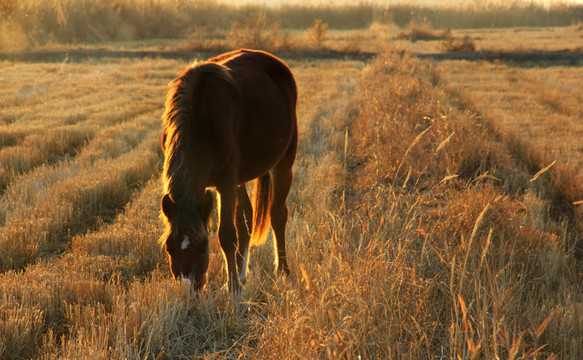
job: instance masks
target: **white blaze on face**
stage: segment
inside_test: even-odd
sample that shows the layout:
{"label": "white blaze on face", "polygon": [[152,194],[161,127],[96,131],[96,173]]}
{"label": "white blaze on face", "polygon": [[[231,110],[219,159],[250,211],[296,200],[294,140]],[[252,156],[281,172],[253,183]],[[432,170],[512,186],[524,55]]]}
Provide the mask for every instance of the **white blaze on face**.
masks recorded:
{"label": "white blaze on face", "polygon": [[181,243],[181,250],[183,250],[187,249],[190,245],[190,241],[188,237],[188,236],[185,235],[183,241]]}

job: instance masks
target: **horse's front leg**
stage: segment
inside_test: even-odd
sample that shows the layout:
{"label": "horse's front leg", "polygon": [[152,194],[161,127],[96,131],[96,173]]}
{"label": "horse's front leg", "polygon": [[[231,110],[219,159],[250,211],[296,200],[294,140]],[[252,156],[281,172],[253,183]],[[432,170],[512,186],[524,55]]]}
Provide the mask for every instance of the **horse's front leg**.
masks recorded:
{"label": "horse's front leg", "polygon": [[230,291],[234,294],[240,294],[242,286],[238,276],[236,259],[237,247],[237,234],[234,222],[235,199],[236,199],[235,186],[221,189],[217,188],[220,194],[221,202],[220,219],[219,232],[218,230],[220,244],[225,258],[228,280],[227,284]]}

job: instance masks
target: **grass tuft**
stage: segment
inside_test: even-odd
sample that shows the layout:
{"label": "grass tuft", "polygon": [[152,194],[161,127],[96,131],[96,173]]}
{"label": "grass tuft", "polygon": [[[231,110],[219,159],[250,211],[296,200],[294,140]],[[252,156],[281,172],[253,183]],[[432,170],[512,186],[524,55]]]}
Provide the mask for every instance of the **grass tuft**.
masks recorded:
{"label": "grass tuft", "polygon": [[313,26],[307,29],[306,37],[315,48],[323,48],[325,40],[327,36],[327,28],[329,26],[325,23],[323,23],[321,19],[316,19]]}
{"label": "grass tuft", "polygon": [[456,40],[450,36],[444,37],[442,44],[442,48],[444,52],[476,52],[476,46],[472,37],[466,34],[461,40]]}

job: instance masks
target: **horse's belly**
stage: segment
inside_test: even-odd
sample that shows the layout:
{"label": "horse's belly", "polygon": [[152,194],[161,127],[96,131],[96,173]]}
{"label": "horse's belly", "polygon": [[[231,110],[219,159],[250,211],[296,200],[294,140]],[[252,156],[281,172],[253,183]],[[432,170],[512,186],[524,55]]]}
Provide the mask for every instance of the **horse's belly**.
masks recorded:
{"label": "horse's belly", "polygon": [[244,134],[240,139],[239,178],[240,183],[252,180],[263,175],[272,169],[282,158],[287,152],[293,137],[293,129],[291,122],[279,121],[279,123],[272,122],[262,127],[261,136],[253,136],[250,134]]}
{"label": "horse's belly", "polygon": [[256,147],[254,147],[256,151],[251,151],[241,154],[239,165],[239,181],[240,183],[249,181],[263,175],[272,169],[284,155],[289,145],[289,139],[280,138],[273,141],[258,142]]}

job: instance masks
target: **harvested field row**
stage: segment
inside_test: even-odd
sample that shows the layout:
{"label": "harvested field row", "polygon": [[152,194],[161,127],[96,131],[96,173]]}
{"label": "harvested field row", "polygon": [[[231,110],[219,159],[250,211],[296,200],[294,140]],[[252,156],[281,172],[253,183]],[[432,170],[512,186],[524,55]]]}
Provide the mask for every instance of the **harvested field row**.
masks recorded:
{"label": "harvested field row", "polygon": [[559,65],[542,69],[538,68],[525,68],[504,64],[477,63],[461,61],[436,63],[435,74],[449,93],[458,98],[466,106],[478,112],[484,120],[499,132],[509,137],[517,138],[546,155],[549,163],[557,159],[557,165],[565,166],[575,171],[579,182],[583,181],[583,173],[577,169],[583,169],[583,153],[580,140],[583,135],[583,125],[580,120],[582,112],[581,103],[583,92],[581,73],[578,68]]}

